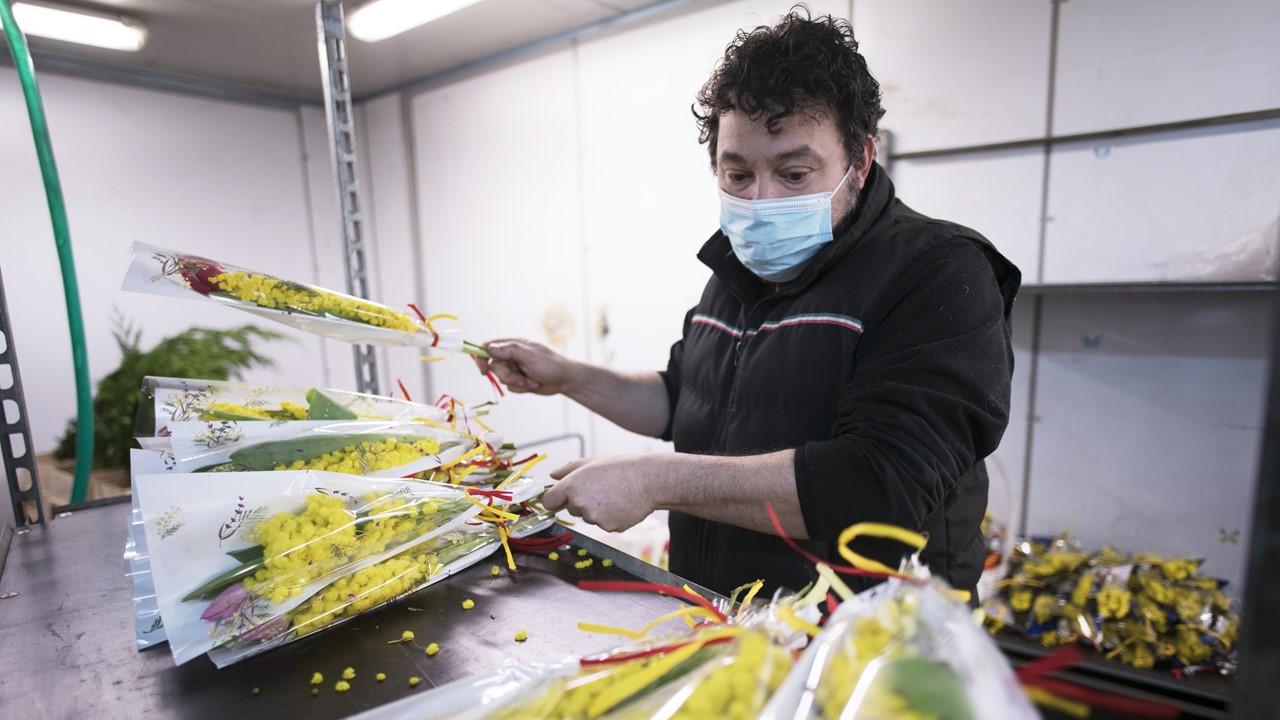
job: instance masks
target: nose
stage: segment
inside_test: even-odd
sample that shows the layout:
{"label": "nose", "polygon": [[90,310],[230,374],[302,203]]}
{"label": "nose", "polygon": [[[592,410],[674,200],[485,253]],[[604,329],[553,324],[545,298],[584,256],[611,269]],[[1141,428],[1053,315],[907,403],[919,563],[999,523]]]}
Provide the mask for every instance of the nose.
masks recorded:
{"label": "nose", "polygon": [[787,196],[789,194],[787,190],[782,184],[771,178],[766,177],[763,179],[758,179],[752,186],[749,191],[749,197],[754,200],[765,200],[778,198]]}

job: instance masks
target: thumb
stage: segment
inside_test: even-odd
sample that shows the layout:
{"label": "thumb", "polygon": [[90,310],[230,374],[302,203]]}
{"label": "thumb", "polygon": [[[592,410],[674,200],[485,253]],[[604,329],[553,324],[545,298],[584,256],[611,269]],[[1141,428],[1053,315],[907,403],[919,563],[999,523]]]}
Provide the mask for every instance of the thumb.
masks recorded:
{"label": "thumb", "polygon": [[567,483],[558,483],[543,494],[542,505],[548,510],[552,512],[556,512],[565,507],[567,503]]}
{"label": "thumb", "polygon": [[527,354],[526,349],[522,344],[512,341],[502,341],[489,344],[486,349],[489,351],[490,355],[497,359],[518,362]]}

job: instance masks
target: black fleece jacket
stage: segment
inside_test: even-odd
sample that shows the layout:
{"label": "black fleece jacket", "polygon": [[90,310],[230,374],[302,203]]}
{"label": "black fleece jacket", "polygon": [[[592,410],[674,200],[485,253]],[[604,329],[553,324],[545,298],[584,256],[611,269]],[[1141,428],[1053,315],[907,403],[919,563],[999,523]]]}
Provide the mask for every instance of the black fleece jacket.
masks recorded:
{"label": "black fleece jacket", "polygon": [[[713,271],[698,305],[686,315],[682,339],[673,346],[664,379],[673,409],[666,435],[682,453],[744,455],[794,448],[796,486],[809,538],[804,547],[838,563],[835,540],[844,527],[863,520],[890,523],[928,533],[929,542],[921,556],[936,574],[960,589],[973,589],[981,572],[986,544],[979,528],[987,502],[987,475],[982,461],[997,447],[1008,421],[1012,366],[1009,314],[1021,280],[1019,271],[974,230],[922,216],[898,200],[887,174],[874,165],[851,216],[797,278],[778,287],[762,282],[737,260],[726,237],[717,231],[697,256]],[[811,567],[776,537],[675,512],[671,514],[670,570],[722,593],[762,577],[769,587],[799,588],[816,576]],[[896,568],[905,549],[889,541],[859,540],[856,550]]]}

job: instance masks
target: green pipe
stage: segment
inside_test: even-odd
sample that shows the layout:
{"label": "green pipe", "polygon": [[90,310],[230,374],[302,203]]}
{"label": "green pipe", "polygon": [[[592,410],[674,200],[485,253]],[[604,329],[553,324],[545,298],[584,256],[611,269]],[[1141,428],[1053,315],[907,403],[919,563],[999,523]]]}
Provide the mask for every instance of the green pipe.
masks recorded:
{"label": "green pipe", "polygon": [[14,18],[10,0],[0,0],[0,18],[14,65],[21,81],[44,185],[61,272],[70,333],[77,394],[77,433],[75,475],[70,501],[77,504],[85,500],[93,458],[94,428],[92,393],[77,280],[65,205],[33,63],[25,38]]}

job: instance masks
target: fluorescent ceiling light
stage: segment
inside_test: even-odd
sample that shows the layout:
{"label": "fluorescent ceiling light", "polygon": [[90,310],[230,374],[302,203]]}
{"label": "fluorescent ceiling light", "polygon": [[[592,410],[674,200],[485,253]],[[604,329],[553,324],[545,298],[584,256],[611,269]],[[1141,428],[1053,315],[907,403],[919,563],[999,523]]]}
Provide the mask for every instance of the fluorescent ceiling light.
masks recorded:
{"label": "fluorescent ceiling light", "polygon": [[392,37],[475,4],[480,0],[371,0],[351,13],[348,22],[348,28],[354,37],[367,42],[375,42]]}
{"label": "fluorescent ceiling light", "polygon": [[123,51],[139,51],[146,41],[146,29],[138,23],[122,18],[20,2],[15,2],[12,7],[16,22],[26,35],[35,36]]}

